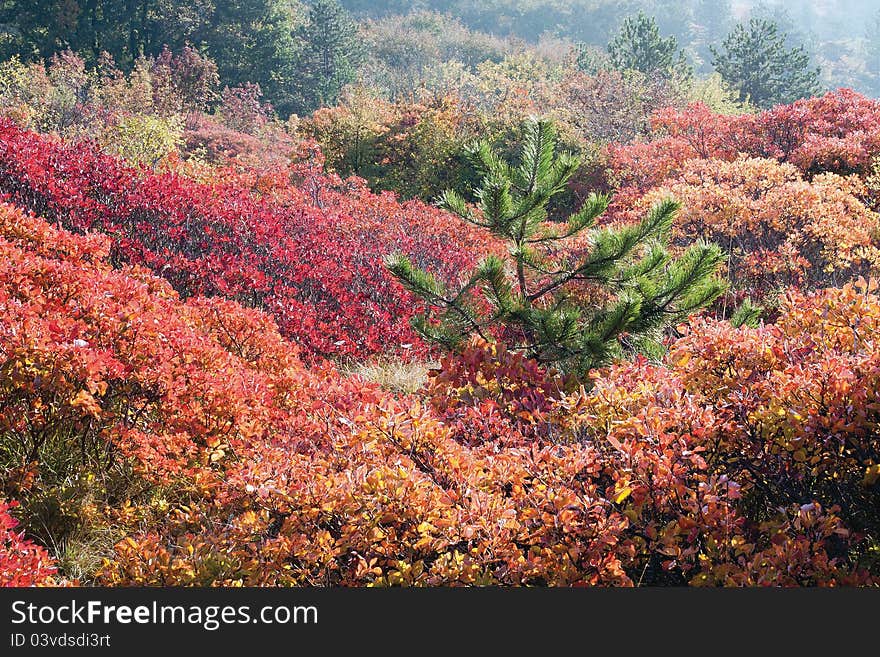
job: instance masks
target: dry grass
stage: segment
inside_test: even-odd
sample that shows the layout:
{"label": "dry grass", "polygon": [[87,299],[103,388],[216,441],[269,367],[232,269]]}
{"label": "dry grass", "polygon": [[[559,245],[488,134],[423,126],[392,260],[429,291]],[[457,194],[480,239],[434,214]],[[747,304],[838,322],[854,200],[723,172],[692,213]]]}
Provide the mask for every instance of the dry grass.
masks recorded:
{"label": "dry grass", "polygon": [[405,362],[395,359],[384,359],[375,361],[362,363],[354,363],[345,368],[347,374],[361,378],[365,381],[375,383],[385,390],[397,394],[411,394],[416,392],[427,382],[427,374],[430,368],[436,365],[432,363]]}
{"label": "dry grass", "polygon": [[114,557],[114,545],[125,536],[118,528],[108,526],[91,528],[82,528],[67,537],[59,549],[55,550],[57,560],[61,569],[68,577],[79,580],[80,584],[89,585],[93,582],[95,574],[101,566],[104,559]]}

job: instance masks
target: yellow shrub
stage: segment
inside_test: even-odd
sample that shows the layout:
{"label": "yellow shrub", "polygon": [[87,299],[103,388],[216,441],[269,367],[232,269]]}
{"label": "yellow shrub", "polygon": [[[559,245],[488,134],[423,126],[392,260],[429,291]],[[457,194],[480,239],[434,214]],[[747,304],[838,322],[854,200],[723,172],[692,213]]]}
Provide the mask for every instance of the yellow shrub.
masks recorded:
{"label": "yellow shrub", "polygon": [[177,149],[182,142],[183,121],[179,116],[163,117],[152,115],[134,115],[121,118],[116,124],[108,127],[99,138],[102,148],[125,159],[134,164],[143,164],[154,166]]}

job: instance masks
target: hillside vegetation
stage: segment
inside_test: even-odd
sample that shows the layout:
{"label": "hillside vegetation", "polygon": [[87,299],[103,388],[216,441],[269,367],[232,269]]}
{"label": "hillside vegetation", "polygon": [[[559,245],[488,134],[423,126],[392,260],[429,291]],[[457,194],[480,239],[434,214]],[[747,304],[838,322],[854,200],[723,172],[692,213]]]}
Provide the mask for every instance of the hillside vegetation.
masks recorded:
{"label": "hillside vegetation", "polygon": [[[636,13],[608,52],[549,39],[530,44],[511,38],[533,14],[519,11],[504,30],[490,35],[478,12],[459,11],[461,19],[344,4],[371,17],[359,24],[334,1],[272,4],[275,23],[239,16],[238,31],[261,58],[269,35],[294,51],[274,50],[289,77],[233,79],[210,30],[163,47],[158,14],[148,12],[151,51],[109,38],[129,23],[106,17],[103,55],[70,38],[63,46],[32,25],[0,40],[9,57],[0,64],[0,585],[217,586],[877,586],[880,566],[880,103],[847,87],[756,107],[720,76],[708,77],[652,19]],[[294,67],[338,47],[348,54],[316,78],[298,78]],[[629,39],[668,57],[644,72],[622,54]],[[338,39],[320,43],[309,28],[324,19]],[[358,54],[344,46],[355,30],[372,37]],[[418,52],[406,40],[424,32],[436,35]],[[448,11],[451,3],[424,3],[427,10]]]}

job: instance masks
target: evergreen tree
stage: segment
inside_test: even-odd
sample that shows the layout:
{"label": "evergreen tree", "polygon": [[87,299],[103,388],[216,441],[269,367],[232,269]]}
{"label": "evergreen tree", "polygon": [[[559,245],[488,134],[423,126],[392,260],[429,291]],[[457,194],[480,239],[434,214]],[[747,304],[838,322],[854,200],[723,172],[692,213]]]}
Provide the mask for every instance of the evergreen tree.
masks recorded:
{"label": "evergreen tree", "polygon": [[461,289],[450,290],[429,273],[419,270],[403,255],[390,256],[385,264],[405,287],[423,299],[433,311],[416,319],[415,328],[428,339],[453,349],[471,335],[500,337],[508,346],[545,363],[552,363],[582,374],[628,352],[659,354],[664,330],[716,299],[726,287],[716,274],[724,256],[717,246],[698,243],[673,260],[665,247],[678,204],[669,199],[653,207],[639,224],[595,229],[594,222],[608,206],[608,197],[594,194],[564,223],[547,223],[547,206],[552,197],[562,191],[581,162],[569,153],[556,153],[556,130],[547,122],[530,120],[524,125],[520,161],[514,164],[503,161],[484,141],[468,148],[468,154],[483,179],[475,193],[478,203],[475,211],[454,191],[445,192],[439,203],[465,220],[486,228],[509,245],[508,257],[488,256],[469,274]]}
{"label": "evergreen tree", "polygon": [[607,48],[612,63],[618,70],[636,70],[646,74],[659,72],[666,78],[689,78],[692,72],[684,53],[679,48],[675,36],[661,37],[655,19],[640,12],[636,15],[625,18],[616,36],[612,39]]}
{"label": "evergreen tree", "polygon": [[778,104],[790,103],[798,99],[815,95],[819,90],[819,69],[811,67],[810,56],[802,45],[789,49],[786,45],[786,35],[781,33],[775,23],[766,20],[752,19],[747,26],[739,24],[723,43],[721,50],[710,47],[714,59],[713,65],[727,83],[737,90],[741,101],[748,101],[757,107],[768,108]]}
{"label": "evergreen tree", "polygon": [[343,87],[356,80],[358,69],[363,59],[363,52],[357,37],[357,25],[337,0],[315,0],[310,9],[307,23],[298,30],[298,38],[302,48],[296,69],[295,78],[298,90],[294,101],[296,112],[306,114],[320,107],[335,104]]}
{"label": "evergreen tree", "polygon": [[108,52],[123,70],[130,70],[139,55],[160,57],[165,47],[179,53],[188,43],[193,44],[215,61],[222,83],[234,88],[248,82],[259,84],[268,100],[282,109],[289,94],[292,61],[295,57],[293,33],[297,4],[291,0],[65,0],[0,0],[0,56],[20,55],[25,60],[49,59],[53,54],[71,48],[90,65],[97,64],[102,52]]}
{"label": "evergreen tree", "polygon": [[207,46],[207,53],[216,63],[222,84],[235,87],[250,83],[258,84],[264,96],[283,116],[291,111],[290,95],[293,76],[292,65],[297,54],[292,32],[293,28],[293,18],[287,0],[214,0],[215,7],[208,22],[195,37]]}

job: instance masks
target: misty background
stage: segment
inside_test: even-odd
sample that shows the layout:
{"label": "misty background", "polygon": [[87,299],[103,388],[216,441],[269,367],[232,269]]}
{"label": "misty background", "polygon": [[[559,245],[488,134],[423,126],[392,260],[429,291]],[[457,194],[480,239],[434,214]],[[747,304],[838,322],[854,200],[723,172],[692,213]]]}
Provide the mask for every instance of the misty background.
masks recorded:
{"label": "misty background", "polygon": [[785,34],[791,47],[803,45],[820,68],[822,84],[829,89],[846,86],[876,98],[880,92],[880,0],[511,0],[343,0],[342,4],[358,18],[380,18],[422,10],[450,14],[471,29],[502,37],[515,37],[534,43],[551,36],[603,47],[625,18],[641,11],[655,18],[662,34],[675,36],[699,74],[712,72],[710,45],[720,43],[736,24],[759,18],[774,21]]}

